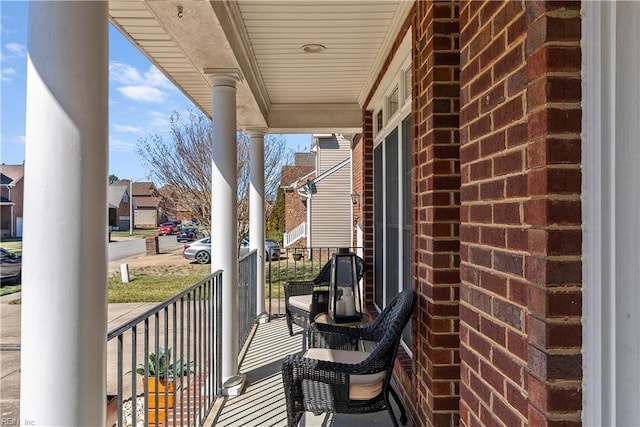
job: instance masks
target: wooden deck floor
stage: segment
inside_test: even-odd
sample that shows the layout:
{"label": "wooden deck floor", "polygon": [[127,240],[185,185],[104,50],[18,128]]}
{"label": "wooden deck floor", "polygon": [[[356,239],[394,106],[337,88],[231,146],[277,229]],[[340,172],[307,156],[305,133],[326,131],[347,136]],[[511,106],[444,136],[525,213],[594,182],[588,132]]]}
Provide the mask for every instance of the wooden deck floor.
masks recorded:
{"label": "wooden deck floor", "polygon": [[[281,365],[285,355],[302,351],[302,338],[301,329],[293,329],[298,332],[289,337],[285,319],[275,319],[268,323],[259,325],[240,366],[240,372],[246,375],[247,385],[243,394],[237,397],[223,398],[210,415],[207,425],[219,427],[275,427],[286,426],[286,407],[281,375]],[[318,416],[308,413],[304,415],[299,425],[308,427],[325,426],[343,427],[374,426],[392,426],[388,413],[385,411],[366,415],[346,415],[340,414],[333,416],[325,414]]]}

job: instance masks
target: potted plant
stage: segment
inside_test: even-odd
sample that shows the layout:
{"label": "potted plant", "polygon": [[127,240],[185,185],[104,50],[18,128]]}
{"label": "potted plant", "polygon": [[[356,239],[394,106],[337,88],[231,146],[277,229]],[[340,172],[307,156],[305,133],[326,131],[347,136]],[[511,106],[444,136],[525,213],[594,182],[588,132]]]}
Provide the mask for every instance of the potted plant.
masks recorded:
{"label": "potted plant", "polygon": [[[172,364],[171,357],[171,349],[165,349],[160,347],[157,355],[151,352],[148,357],[148,377],[145,377],[145,364],[140,364],[136,370],[139,375],[143,376],[143,385],[147,399],[148,407],[147,420],[149,424],[161,423],[165,423],[165,409],[172,409],[174,405],[175,378],[194,373],[195,361],[188,362],[182,359],[175,360]],[[156,405],[158,412],[158,418],[156,421]]]}

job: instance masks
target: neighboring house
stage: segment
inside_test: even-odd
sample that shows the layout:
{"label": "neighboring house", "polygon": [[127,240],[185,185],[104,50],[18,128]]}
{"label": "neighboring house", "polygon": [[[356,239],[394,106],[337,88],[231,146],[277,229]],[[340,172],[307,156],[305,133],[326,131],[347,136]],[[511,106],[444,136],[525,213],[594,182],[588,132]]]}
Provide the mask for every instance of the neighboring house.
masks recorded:
{"label": "neighboring house", "polygon": [[178,221],[185,221],[190,222],[194,220],[193,212],[190,210],[189,204],[175,187],[171,185],[165,185],[158,190],[164,201],[164,212],[167,217],[172,218]]}
{"label": "neighboring house", "polygon": [[[164,211],[164,202],[160,193],[152,182],[133,182],[132,187],[133,209],[134,218],[133,219],[133,228],[153,228],[166,219]],[[110,185],[113,186],[130,185],[130,180],[120,180]]]}
{"label": "neighboring house", "polygon": [[[297,165],[298,157],[296,152],[296,165],[291,165],[283,166],[281,176],[281,186],[285,193],[285,230],[283,243],[285,247],[307,247],[306,230],[307,210],[306,198],[300,196],[297,191],[308,179],[313,177],[315,167],[310,165],[304,166]],[[315,153],[310,153],[315,159]]]}
{"label": "neighboring house", "polygon": [[3,237],[22,237],[23,206],[24,184],[24,165],[0,165],[0,235]]}
{"label": "neighboring house", "polygon": [[129,186],[125,184],[115,184],[109,185],[108,192],[109,213],[108,220],[108,224],[112,229],[127,230],[130,228],[130,201]]}
{"label": "neighboring house", "polygon": [[[322,134],[313,136],[312,151],[315,155],[313,169],[305,174],[300,174],[296,179],[285,186],[286,192],[286,232],[283,244],[287,247],[299,241],[296,246],[302,244],[319,247],[330,246],[351,246],[352,237],[351,180],[351,141],[339,134]],[[302,173],[311,166],[295,165]],[[302,163],[310,157],[300,159]]]}

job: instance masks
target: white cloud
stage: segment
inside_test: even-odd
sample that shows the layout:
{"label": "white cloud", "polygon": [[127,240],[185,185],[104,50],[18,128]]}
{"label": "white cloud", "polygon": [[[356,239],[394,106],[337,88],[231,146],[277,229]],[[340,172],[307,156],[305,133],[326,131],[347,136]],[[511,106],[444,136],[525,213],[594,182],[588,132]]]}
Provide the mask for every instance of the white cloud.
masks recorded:
{"label": "white cloud", "polygon": [[109,138],[109,150],[119,152],[132,152],[135,150],[136,144],[133,142],[115,138]]}
{"label": "white cloud", "polygon": [[138,127],[133,126],[125,125],[114,124],[113,127],[116,131],[124,133],[138,133],[142,132],[142,129]]}
{"label": "white cloud", "polygon": [[16,70],[14,68],[8,67],[3,67],[0,71],[0,80],[7,82],[12,81],[12,77],[16,74]]}
{"label": "white cloud", "polygon": [[145,72],[144,76],[149,84],[156,87],[162,87],[170,89],[174,87],[173,83],[158,69],[152,65],[149,70]]}
{"label": "white cloud", "polygon": [[13,43],[6,43],[5,48],[10,52],[18,57],[25,57],[26,55],[26,48],[23,44],[15,43],[11,42]]}
{"label": "white cloud", "polygon": [[109,76],[112,81],[123,84],[128,85],[135,84],[139,84],[143,83],[143,79],[138,70],[133,67],[129,65],[113,61],[109,65]]}
{"label": "white cloud", "polygon": [[165,94],[164,89],[175,89],[173,85],[155,66],[151,65],[148,70],[142,74],[139,70],[128,64],[114,61],[109,64],[109,70],[110,80],[120,85],[117,90],[127,97],[135,101],[160,103],[164,101]]}
{"label": "white cloud", "polygon": [[19,135],[21,136],[17,136],[13,138],[12,138],[11,142],[17,144],[24,144],[26,140],[25,136],[23,135]]}
{"label": "white cloud", "polygon": [[146,86],[125,86],[117,88],[117,90],[127,97],[133,100],[138,101],[158,103],[163,102],[164,97],[164,93],[158,89],[154,87]]}

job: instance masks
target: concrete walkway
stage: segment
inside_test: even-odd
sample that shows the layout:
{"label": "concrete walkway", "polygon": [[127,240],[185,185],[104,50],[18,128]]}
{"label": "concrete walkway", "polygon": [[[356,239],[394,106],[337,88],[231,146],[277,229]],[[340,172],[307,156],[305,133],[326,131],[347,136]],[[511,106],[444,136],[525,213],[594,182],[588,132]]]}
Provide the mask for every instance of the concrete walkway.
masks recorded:
{"label": "concrete walkway", "polygon": [[[20,298],[20,292],[0,297],[0,418],[7,420],[19,420],[20,374],[20,353],[19,349],[20,339],[20,320],[21,305],[10,305],[10,301]],[[158,304],[156,301],[149,303],[132,303],[108,304],[108,331],[123,324]],[[113,346],[109,346],[109,352],[113,352]],[[115,355],[110,355],[108,359],[113,360]]]}

